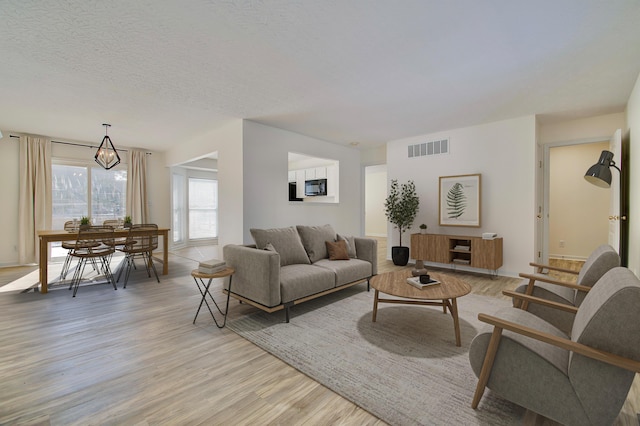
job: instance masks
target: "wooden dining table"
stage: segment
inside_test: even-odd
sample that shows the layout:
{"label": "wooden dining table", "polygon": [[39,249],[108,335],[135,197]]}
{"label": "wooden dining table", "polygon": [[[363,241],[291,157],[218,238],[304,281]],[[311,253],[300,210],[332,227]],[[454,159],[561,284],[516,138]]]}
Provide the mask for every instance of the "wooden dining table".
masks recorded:
{"label": "wooden dining table", "polygon": [[[48,293],[48,271],[49,243],[54,242],[59,242],[76,240],[78,236],[78,231],[56,230],[38,230],[39,244],[39,271],[40,293]],[[168,272],[168,235],[170,228],[158,228],[158,235],[163,237],[163,254],[162,261],[163,265],[162,274],[167,276]],[[114,232],[114,238],[125,238],[129,235],[130,229],[116,229]],[[135,236],[135,229],[132,231]]]}

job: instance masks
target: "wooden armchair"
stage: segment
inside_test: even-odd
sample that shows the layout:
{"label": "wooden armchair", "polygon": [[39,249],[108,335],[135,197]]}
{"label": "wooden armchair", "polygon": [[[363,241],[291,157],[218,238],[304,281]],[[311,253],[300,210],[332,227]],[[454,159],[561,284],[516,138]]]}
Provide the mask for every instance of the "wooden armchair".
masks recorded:
{"label": "wooden armchair", "polygon": [[[590,425],[611,424],[618,415],[624,403],[636,373],[640,373],[640,322],[637,317],[640,304],[640,281],[627,268],[617,267],[607,272],[589,292],[579,307],[564,307],[576,313],[570,337],[551,324],[528,312],[515,308],[503,309],[492,316],[481,314],[477,318],[489,325],[475,337],[470,346],[469,356],[472,369],[479,379],[472,404],[473,409],[477,408],[486,386],[502,397],[553,420],[568,425]],[[533,306],[539,299],[548,304],[556,303],[525,295]]]}
{"label": "wooden armchair", "polygon": [[[587,293],[596,282],[609,270],[620,265],[620,258],[616,251],[609,245],[601,245],[590,254],[580,271],[576,271],[535,263],[529,264],[537,269],[533,274],[523,273],[519,274],[524,280],[515,290],[516,292],[566,305],[579,307]],[[574,315],[564,310],[560,310],[541,304],[530,305],[527,300],[521,301],[514,299],[514,306],[520,307],[549,322],[568,334],[573,326]],[[575,282],[571,282],[552,278],[548,275],[549,271],[557,271],[571,274],[576,276]]]}

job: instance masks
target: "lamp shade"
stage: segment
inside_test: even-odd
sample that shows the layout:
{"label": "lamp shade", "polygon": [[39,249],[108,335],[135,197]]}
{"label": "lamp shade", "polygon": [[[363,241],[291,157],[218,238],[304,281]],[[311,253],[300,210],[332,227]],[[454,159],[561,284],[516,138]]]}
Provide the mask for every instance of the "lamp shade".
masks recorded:
{"label": "lamp shade", "polygon": [[606,150],[602,152],[597,164],[595,164],[588,169],[584,177],[589,182],[599,187],[608,188],[610,187],[612,178],[610,167],[614,165],[612,152]]}

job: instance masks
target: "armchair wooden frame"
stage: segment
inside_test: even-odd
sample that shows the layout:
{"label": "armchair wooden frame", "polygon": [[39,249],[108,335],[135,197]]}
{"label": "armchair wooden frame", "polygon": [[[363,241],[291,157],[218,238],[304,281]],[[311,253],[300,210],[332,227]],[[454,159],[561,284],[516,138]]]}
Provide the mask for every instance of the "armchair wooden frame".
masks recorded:
{"label": "armchair wooden frame", "polygon": [[[480,313],[477,318],[481,321],[494,326],[494,329],[489,342],[472,403],[472,408],[476,409],[481,399],[489,379],[502,334],[505,329],[552,345],[606,363],[638,373],[640,373],[640,362],[601,350],[595,349],[589,346],[563,338],[493,316]],[[503,291],[504,295],[521,299],[530,303],[537,303],[570,312],[576,313],[578,308],[536,297],[511,291]]]}
{"label": "armchair wooden frame", "polygon": [[[588,286],[584,286],[544,276],[545,270],[550,271],[550,270],[578,275],[579,271],[572,270],[553,266],[536,263],[531,262],[530,265],[537,268],[535,274],[525,273],[520,273],[519,276],[529,280],[524,295],[532,296],[536,281],[557,285],[580,291],[587,292],[592,288]],[[519,307],[524,310],[526,310],[530,301],[525,299],[520,301]]]}

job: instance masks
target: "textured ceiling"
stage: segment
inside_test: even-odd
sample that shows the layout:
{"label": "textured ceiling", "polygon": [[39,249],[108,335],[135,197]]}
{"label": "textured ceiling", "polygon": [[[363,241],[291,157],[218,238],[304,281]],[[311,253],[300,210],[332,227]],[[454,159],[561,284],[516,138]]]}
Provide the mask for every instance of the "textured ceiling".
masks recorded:
{"label": "textured ceiling", "polygon": [[640,70],[640,3],[636,0],[539,0],[535,1],[419,0],[275,0],[271,1],[137,0],[92,1],[86,0],[0,0],[0,129],[47,135],[56,138],[99,142],[104,134],[101,123],[110,122],[113,143],[159,150],[193,138],[234,119],[244,118],[338,143],[359,142],[363,148],[393,139],[531,114],[550,120],[594,115],[622,111]]}

